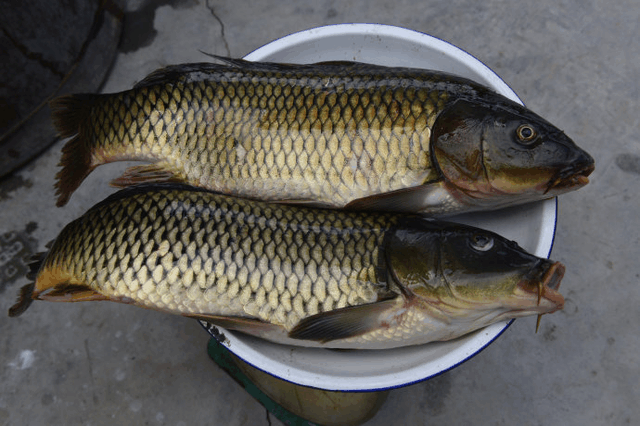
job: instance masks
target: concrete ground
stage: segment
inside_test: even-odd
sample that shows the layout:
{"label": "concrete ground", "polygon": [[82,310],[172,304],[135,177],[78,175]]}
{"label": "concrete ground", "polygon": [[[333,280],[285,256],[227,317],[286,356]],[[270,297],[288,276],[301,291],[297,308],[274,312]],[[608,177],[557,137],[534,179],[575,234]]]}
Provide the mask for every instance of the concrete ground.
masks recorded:
{"label": "concrete ground", "polygon": [[[427,424],[432,425],[609,425],[640,424],[640,341],[639,230],[640,144],[640,43],[640,4],[632,0],[490,1],[461,0],[340,2],[331,0],[301,1],[141,0],[127,4],[127,21],[119,54],[103,89],[106,93],[126,89],[151,71],[165,64],[206,60],[198,50],[240,57],[276,38],[311,27],[344,22],[374,22],[402,26],[437,36],[473,54],[500,75],[534,111],[551,120],[596,158],[596,169],[587,188],[561,197],[556,240],[552,257],[566,264],[567,272],[561,288],[567,300],[564,311],[544,318],[539,334],[534,334],[535,318],[520,319],[488,348],[468,362],[432,380],[392,391],[382,409],[367,425]],[[281,425],[207,357],[207,335],[195,321],[112,303],[58,304],[39,302],[19,319],[0,318],[0,425]],[[23,257],[41,250],[69,222],[112,191],[104,182],[119,175],[126,166],[118,164],[97,168],[64,208],[55,208],[52,184],[63,143],[59,141],[34,161],[0,181],[0,266],[4,275],[0,284],[0,312],[5,312],[14,301],[19,287],[25,284]]]}

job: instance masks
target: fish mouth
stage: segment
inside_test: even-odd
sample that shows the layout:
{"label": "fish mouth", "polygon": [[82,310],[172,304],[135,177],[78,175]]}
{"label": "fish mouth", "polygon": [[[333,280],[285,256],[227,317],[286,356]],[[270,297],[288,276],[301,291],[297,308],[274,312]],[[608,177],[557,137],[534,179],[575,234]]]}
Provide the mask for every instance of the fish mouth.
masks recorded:
{"label": "fish mouth", "polygon": [[552,312],[563,308],[564,304],[564,298],[558,291],[560,284],[565,272],[565,266],[559,262],[554,262],[546,272],[538,286],[538,306],[543,298],[552,304],[555,308]]}
{"label": "fish mouth", "polygon": [[594,159],[589,156],[578,164],[574,164],[559,171],[549,183],[545,193],[552,192],[562,192],[577,189],[586,185],[589,183],[588,177],[595,169]]}
{"label": "fish mouth", "polygon": [[[563,308],[564,304],[564,298],[558,291],[560,284],[565,272],[565,266],[559,262],[552,262],[545,259],[541,265],[544,269],[537,279],[525,280],[519,284],[520,289],[526,293],[528,298],[534,306],[529,306],[526,310],[531,310],[539,314],[550,313],[554,312]],[[551,265],[545,268],[549,263]]]}
{"label": "fish mouth", "polygon": [[540,326],[542,314],[551,313],[563,308],[564,304],[564,298],[557,290],[564,275],[565,269],[564,265],[556,261],[546,272],[541,283],[538,287],[538,306],[539,308],[542,297],[543,297],[552,304],[552,309],[545,312],[541,310],[539,311],[536,323],[536,334],[538,331]]}

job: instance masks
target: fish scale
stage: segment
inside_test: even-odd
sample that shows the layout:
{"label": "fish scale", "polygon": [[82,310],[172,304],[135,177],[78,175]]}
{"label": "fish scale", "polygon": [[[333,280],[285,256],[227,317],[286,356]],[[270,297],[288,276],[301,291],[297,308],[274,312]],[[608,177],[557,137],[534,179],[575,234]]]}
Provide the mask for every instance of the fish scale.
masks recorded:
{"label": "fish scale", "polygon": [[[96,99],[88,112],[90,124],[81,130],[83,137],[98,147],[92,154],[91,167],[116,159],[136,159],[160,162],[178,178],[191,184],[254,198],[273,199],[312,199],[322,204],[346,204],[354,198],[421,184],[429,170],[429,128],[448,96],[446,92],[411,87],[399,89],[391,85],[401,80],[363,74],[351,77],[346,73],[337,77],[307,78],[295,72],[288,73],[261,71],[245,72],[233,67],[219,66],[212,71],[198,74],[206,80],[198,80],[193,75],[170,82],[146,85],[112,96]],[[429,116],[421,113],[425,110],[432,112]],[[336,93],[346,87],[348,92]]]}
{"label": "fish scale", "polygon": [[[385,232],[393,222],[372,216],[357,221],[361,229],[357,230],[349,216],[341,218],[327,211],[298,211],[293,208],[258,204],[210,193],[164,190],[152,193],[141,193],[102,204],[68,226],[54,244],[42,270],[68,278],[70,283],[90,282],[93,288],[111,297],[135,299],[139,305],[181,313],[213,313],[255,317],[291,328],[302,318],[333,308],[374,302],[378,296],[376,289],[384,283],[376,274],[378,248],[383,242]],[[207,216],[221,218],[207,236],[194,246],[199,230]],[[319,261],[331,271],[329,278],[318,273]],[[133,242],[125,236],[135,228],[139,237]],[[195,265],[204,265],[202,276]],[[311,232],[317,238],[307,238]],[[274,246],[268,254],[267,246]]]}

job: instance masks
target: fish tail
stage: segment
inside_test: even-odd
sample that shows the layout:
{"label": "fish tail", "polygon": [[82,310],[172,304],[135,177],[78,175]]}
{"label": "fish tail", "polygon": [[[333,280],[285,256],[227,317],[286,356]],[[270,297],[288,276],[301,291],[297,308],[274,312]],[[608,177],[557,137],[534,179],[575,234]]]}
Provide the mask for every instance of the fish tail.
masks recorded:
{"label": "fish tail", "polygon": [[16,317],[21,315],[30,306],[33,301],[32,295],[35,287],[35,282],[31,282],[20,289],[16,303],[10,307],[8,313],[9,317]]}
{"label": "fish tail", "polygon": [[52,119],[59,136],[64,138],[73,137],[62,149],[62,157],[59,165],[63,168],[57,173],[55,187],[58,198],[56,203],[58,207],[65,205],[72,194],[91,171],[95,168],[91,160],[91,146],[87,128],[92,106],[100,95],[85,94],[64,95],[51,101]]}
{"label": "fish tail", "polygon": [[85,178],[95,167],[91,163],[91,152],[79,134],[72,139],[63,147],[61,160],[59,164],[62,168],[56,175],[56,181],[55,186],[57,199],[56,206],[60,207],[65,205],[68,201],[71,195],[80,185]]}
{"label": "fish tail", "polygon": [[35,288],[35,281],[37,274],[41,267],[46,256],[46,252],[41,252],[33,256],[29,265],[30,270],[27,275],[28,279],[33,280],[29,284],[25,285],[20,289],[16,303],[10,307],[8,313],[9,317],[16,317],[24,313],[34,300],[33,296]]}
{"label": "fish tail", "polygon": [[[38,273],[41,267],[48,252],[39,252],[32,256],[28,265],[29,269],[30,269],[26,276],[30,280],[35,281]],[[46,248],[48,248],[52,245],[55,240],[53,240],[47,244],[50,246]]]}
{"label": "fish tail", "polygon": [[110,298],[94,290],[87,283],[74,283],[75,279],[72,274],[67,271],[55,267],[47,266],[43,267],[45,260],[51,251],[38,253],[32,257],[32,261],[29,265],[30,270],[26,276],[32,281],[20,289],[16,303],[9,308],[8,315],[12,317],[17,317],[24,313],[34,300],[44,300],[58,302],[71,302],[88,301],[111,300],[123,303],[132,303],[130,299],[123,297]]}

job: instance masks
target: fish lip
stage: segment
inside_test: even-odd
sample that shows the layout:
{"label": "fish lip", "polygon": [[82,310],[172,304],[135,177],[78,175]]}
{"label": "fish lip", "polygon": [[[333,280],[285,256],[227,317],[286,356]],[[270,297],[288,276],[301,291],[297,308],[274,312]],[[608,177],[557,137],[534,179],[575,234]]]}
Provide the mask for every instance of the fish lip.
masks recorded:
{"label": "fish lip", "polygon": [[542,278],[539,297],[539,304],[541,299],[545,299],[556,307],[551,312],[562,309],[564,305],[564,298],[558,291],[560,284],[565,272],[565,268],[563,264],[559,262],[554,262],[546,272]]}
{"label": "fish lip", "polygon": [[577,189],[588,184],[589,180],[588,176],[595,170],[595,165],[593,161],[592,163],[575,166],[575,165],[560,170],[550,181],[545,193],[554,190],[560,190]]}
{"label": "fish lip", "polygon": [[559,262],[553,262],[546,259],[540,263],[542,270],[535,278],[522,281],[519,285],[521,289],[534,298],[534,303],[537,303],[535,310],[541,313],[551,313],[563,308],[565,299],[558,291],[560,284],[565,272],[565,268],[563,264]]}
{"label": "fish lip", "polygon": [[565,272],[565,268],[563,264],[559,262],[554,262],[544,275],[542,279],[542,284],[545,289],[549,289],[553,290],[557,292]]}

